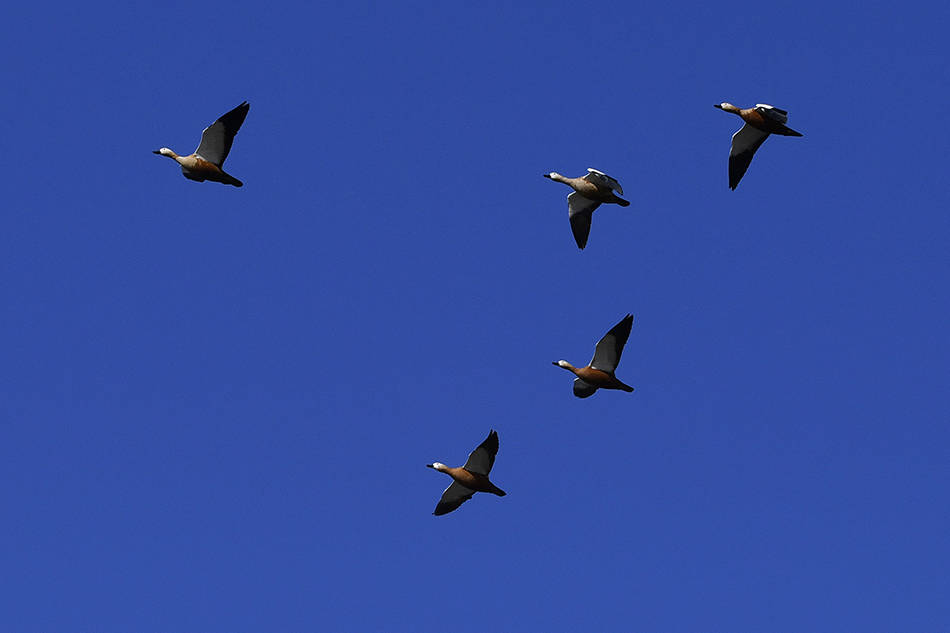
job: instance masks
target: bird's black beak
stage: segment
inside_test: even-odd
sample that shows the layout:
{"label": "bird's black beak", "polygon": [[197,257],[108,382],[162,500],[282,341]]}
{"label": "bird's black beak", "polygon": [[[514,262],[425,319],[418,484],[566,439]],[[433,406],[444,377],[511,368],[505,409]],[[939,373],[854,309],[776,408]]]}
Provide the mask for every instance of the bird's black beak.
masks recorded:
{"label": "bird's black beak", "polygon": [[160,150],[154,150],[152,153],[160,155],[161,154]]}
{"label": "bird's black beak", "polygon": [[718,109],[722,109],[721,105],[717,104],[714,104],[714,107]]}
{"label": "bird's black beak", "polygon": [[559,366],[558,362],[556,361],[552,361],[552,365]]}
{"label": "bird's black beak", "polygon": [[426,466],[430,468],[434,468],[433,464],[426,464]]}
{"label": "bird's black beak", "polygon": [[550,178],[550,174],[548,173],[543,174],[541,175],[546,178]]}

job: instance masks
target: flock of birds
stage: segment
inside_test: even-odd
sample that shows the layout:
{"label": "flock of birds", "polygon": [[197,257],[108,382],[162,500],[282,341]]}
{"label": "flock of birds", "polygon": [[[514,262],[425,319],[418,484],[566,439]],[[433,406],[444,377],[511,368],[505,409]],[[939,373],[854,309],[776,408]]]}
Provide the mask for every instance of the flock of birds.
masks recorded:
{"label": "flock of birds", "polygon": [[[171,158],[179,164],[185,178],[200,182],[207,180],[240,187],[244,184],[224,171],[222,166],[230,151],[234,139],[249,111],[249,104],[245,101],[203,130],[199,146],[191,155],[181,156],[164,146],[153,153]],[[726,102],[713,106],[741,117],[745,124],[733,135],[729,159],[729,188],[734,190],[747,170],[755,153],[770,134],[799,137],[803,134],[786,127],[788,112],[766,104],[744,109]],[[485,492],[501,496],[507,494],[488,479],[499,447],[498,433],[492,429],[487,438],[471,452],[463,467],[450,467],[437,461],[427,466],[450,476],[453,481],[443,493],[433,514],[442,515],[451,512],[478,492]],[[579,398],[587,398],[600,389],[611,389],[632,392],[633,388],[619,380],[614,374],[632,327],[633,317],[629,313],[602,337],[596,345],[593,358],[587,366],[578,368],[563,359],[552,363],[575,374],[572,393]],[[554,171],[543,176],[567,185],[574,190],[568,197],[569,222],[577,246],[584,250],[588,241],[593,213],[602,203],[611,203],[626,207],[631,203],[618,196],[624,193],[618,180],[598,170],[589,168],[586,175],[576,178],[565,177]]]}

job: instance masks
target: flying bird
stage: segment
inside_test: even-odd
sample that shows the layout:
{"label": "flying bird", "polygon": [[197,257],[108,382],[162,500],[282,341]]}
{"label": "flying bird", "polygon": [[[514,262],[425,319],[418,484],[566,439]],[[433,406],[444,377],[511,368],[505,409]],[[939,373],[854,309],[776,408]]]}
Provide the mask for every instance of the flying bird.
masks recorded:
{"label": "flying bird", "polygon": [[588,167],[588,172],[585,176],[577,178],[566,177],[556,172],[552,172],[542,175],[554,181],[566,184],[575,191],[568,195],[569,217],[572,231],[578,247],[583,250],[587,243],[590,231],[592,214],[602,203],[615,203],[623,207],[629,206],[630,202],[621,198],[614,194],[614,190],[623,196],[623,190],[618,181],[604,173]]}
{"label": "flying bird", "polygon": [[200,144],[193,154],[186,156],[180,156],[166,146],[152,152],[172,158],[181,165],[182,172],[185,178],[200,182],[208,180],[238,187],[244,186],[242,182],[223,171],[222,166],[229,153],[234,138],[244,121],[249,111],[249,105],[246,101],[222,116],[211,125],[203,130]]}
{"label": "flying bird", "polygon": [[635,390],[617,379],[614,373],[619,363],[624,346],[630,334],[633,320],[632,315],[628,314],[617,324],[596,344],[594,357],[588,366],[580,368],[575,367],[565,360],[554,361],[553,364],[574,373],[577,377],[574,381],[573,388],[574,395],[579,398],[586,398],[594,394],[598,388],[622,390],[628,392]]}
{"label": "flying bird", "polygon": [[463,503],[472,497],[477,492],[487,492],[500,496],[506,496],[505,492],[490,482],[488,476],[494,462],[499,446],[498,434],[492,429],[488,436],[475,450],[471,452],[464,466],[455,468],[447,466],[439,462],[435,462],[426,466],[451,476],[453,480],[452,484],[445,490],[433,514],[438,516],[446,514],[456,509]]}
{"label": "flying bird", "polygon": [[802,134],[787,127],[787,112],[767,104],[758,104],[753,108],[741,109],[727,102],[724,102],[713,107],[738,115],[745,121],[745,125],[733,135],[729,163],[729,188],[734,190],[748,168],[755,153],[770,134],[802,137]]}

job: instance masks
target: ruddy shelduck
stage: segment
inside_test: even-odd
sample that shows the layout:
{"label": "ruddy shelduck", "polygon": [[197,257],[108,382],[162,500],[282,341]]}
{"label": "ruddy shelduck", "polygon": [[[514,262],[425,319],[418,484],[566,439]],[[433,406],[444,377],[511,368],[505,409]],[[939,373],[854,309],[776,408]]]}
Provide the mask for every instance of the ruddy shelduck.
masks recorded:
{"label": "ruddy shelduck", "polygon": [[614,194],[614,190],[623,196],[623,190],[618,181],[604,173],[588,167],[588,174],[582,177],[574,178],[565,177],[555,171],[542,175],[556,182],[564,183],[572,188],[574,192],[568,195],[569,213],[569,218],[573,234],[578,247],[583,250],[587,243],[590,231],[592,214],[602,203],[614,203],[624,207],[629,206],[630,202],[621,198]]}
{"label": "ruddy shelduck", "polygon": [[614,372],[620,360],[623,349],[631,331],[633,319],[632,315],[628,314],[617,324],[596,344],[594,356],[589,365],[581,368],[574,367],[566,360],[553,361],[553,364],[570,371],[577,376],[573,385],[573,394],[579,398],[586,398],[594,394],[598,388],[621,390],[628,392],[635,390],[617,379]]}
{"label": "ruddy shelduck", "polygon": [[771,133],[788,136],[803,136],[802,134],[787,127],[787,112],[767,104],[758,104],[753,108],[741,109],[727,102],[724,102],[713,107],[739,115],[746,124],[733,135],[729,163],[729,188],[734,190],[748,168],[755,153]]}
{"label": "ruddy shelduck", "polygon": [[242,182],[223,171],[222,166],[229,153],[234,138],[244,121],[249,111],[249,105],[246,101],[222,116],[211,125],[203,130],[200,144],[193,154],[186,156],[180,156],[170,149],[163,147],[153,153],[172,158],[180,164],[184,177],[199,182],[208,180],[238,187],[244,186]]}
{"label": "ruddy shelduck", "polygon": [[438,515],[444,515],[454,510],[473,496],[477,492],[487,492],[500,496],[506,496],[505,492],[489,481],[488,475],[492,468],[499,446],[498,434],[492,429],[488,436],[475,450],[471,452],[464,466],[455,468],[447,466],[439,462],[435,462],[426,466],[451,476],[453,480],[452,484],[445,490],[433,514]]}

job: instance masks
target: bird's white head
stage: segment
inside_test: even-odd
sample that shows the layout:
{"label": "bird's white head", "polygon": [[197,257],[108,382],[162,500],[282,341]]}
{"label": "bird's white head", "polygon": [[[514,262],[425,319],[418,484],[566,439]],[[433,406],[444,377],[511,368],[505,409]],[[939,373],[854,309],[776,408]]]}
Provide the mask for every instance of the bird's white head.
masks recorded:
{"label": "bird's white head", "polygon": [[553,180],[557,180],[563,177],[559,173],[555,172],[550,172],[542,175],[545,177]]}
{"label": "bird's white head", "polygon": [[736,106],[730,103],[726,102],[721,102],[723,103],[713,106],[719,109],[729,112],[738,113],[740,109]]}
{"label": "bird's white head", "polygon": [[439,462],[435,462],[431,464],[427,464],[427,466],[441,472],[443,472],[447,469],[446,465]]}
{"label": "bird's white head", "polygon": [[568,361],[564,360],[559,360],[552,363],[562,368],[567,369],[572,369],[572,366]]}
{"label": "bird's white head", "polygon": [[166,147],[163,147],[153,152],[153,153],[168,157],[174,157],[176,154],[170,149]]}

